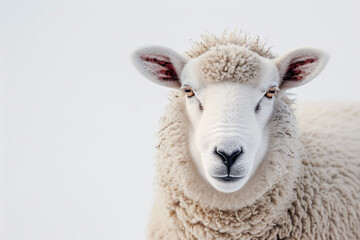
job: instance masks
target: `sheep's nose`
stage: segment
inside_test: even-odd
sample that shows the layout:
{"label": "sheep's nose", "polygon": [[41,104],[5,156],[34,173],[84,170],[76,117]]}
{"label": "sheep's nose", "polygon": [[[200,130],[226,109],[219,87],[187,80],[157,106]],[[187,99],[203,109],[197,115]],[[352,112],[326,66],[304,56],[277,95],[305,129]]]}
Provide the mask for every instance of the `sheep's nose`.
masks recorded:
{"label": "sheep's nose", "polygon": [[224,151],[220,150],[216,148],[214,153],[220,157],[226,166],[229,173],[231,168],[231,167],[236,161],[242,153],[243,153],[242,148],[234,150],[231,154],[229,154]]}

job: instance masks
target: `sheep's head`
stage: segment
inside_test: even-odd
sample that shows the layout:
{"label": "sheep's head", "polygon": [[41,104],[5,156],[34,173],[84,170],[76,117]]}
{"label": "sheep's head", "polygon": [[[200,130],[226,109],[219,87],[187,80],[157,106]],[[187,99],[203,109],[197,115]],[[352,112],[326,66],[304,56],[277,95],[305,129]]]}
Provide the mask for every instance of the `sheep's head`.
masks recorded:
{"label": "sheep's head", "polygon": [[189,144],[190,152],[200,174],[217,190],[223,192],[234,192],[242,188],[253,175],[264,157],[268,150],[268,142],[272,140],[269,134],[269,120],[273,111],[274,102],[281,92],[287,89],[301,85],[311,80],[323,69],[327,60],[326,56],[320,51],[312,48],[301,48],[293,50],[278,59],[262,55],[246,46],[229,43],[210,47],[206,51],[191,58],[184,57],[169,49],[161,47],[149,47],[138,50],[134,55],[134,62],[137,67],[147,78],[161,85],[182,90],[188,116],[191,123],[189,127]]}

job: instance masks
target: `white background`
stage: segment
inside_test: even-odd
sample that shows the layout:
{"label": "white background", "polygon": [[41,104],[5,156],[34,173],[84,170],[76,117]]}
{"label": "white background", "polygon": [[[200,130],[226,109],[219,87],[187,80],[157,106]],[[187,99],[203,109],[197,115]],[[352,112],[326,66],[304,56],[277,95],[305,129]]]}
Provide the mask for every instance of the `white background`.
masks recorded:
{"label": "white background", "polygon": [[327,51],[331,56],[330,62],[322,74],[309,84],[296,90],[299,101],[330,100],[360,100],[359,56],[360,52],[360,1],[284,1],[202,1],[186,0],[176,1],[70,0],[66,1],[26,0],[0,0],[0,239],[5,240],[132,239],[143,239],[152,202],[157,123],[167,101],[167,90],[151,83],[136,72],[129,60],[129,53],[136,48],[148,44],[166,45],[182,53],[190,47],[189,39],[198,40],[205,30],[218,34],[225,29],[243,29],[268,40],[274,51],[280,54],[299,46],[314,46]]}

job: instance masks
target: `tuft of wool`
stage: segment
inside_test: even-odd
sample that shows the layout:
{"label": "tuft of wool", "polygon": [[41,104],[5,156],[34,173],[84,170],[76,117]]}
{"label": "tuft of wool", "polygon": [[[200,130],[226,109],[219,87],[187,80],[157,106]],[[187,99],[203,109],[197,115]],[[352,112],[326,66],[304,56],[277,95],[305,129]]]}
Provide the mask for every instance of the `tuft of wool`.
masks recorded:
{"label": "tuft of wool", "polygon": [[231,32],[224,31],[222,35],[218,36],[210,33],[204,34],[201,35],[202,41],[198,42],[193,42],[192,49],[186,52],[189,57],[194,58],[198,57],[208,51],[214,47],[218,46],[235,45],[242,46],[247,48],[251,51],[263,57],[271,59],[277,57],[271,52],[269,47],[266,47],[266,41],[261,41],[259,37],[252,37],[248,34],[241,31],[239,32],[235,31]]}
{"label": "tuft of wool", "polygon": [[193,43],[191,51],[185,52],[192,58],[198,58],[199,67],[202,75],[202,79],[211,83],[225,81],[244,82],[254,80],[260,71],[260,57],[264,57],[270,59],[272,59],[276,56],[270,52],[270,48],[267,48],[265,42],[261,41],[259,37],[250,37],[248,34],[240,32],[225,32],[222,35],[218,37],[212,34],[206,34],[202,35],[202,41]]}
{"label": "tuft of wool", "polygon": [[160,138],[157,165],[157,193],[151,217],[148,235],[148,239],[354,239],[360,239],[360,127],[358,123],[360,116],[360,105],[355,103],[331,104],[314,104],[299,109],[297,114],[299,130],[298,134],[295,117],[285,95],[275,101],[274,114],[270,121],[272,131],[270,145],[265,158],[252,178],[242,189],[234,193],[221,193],[212,188],[199,174],[190,156],[188,148],[188,132],[190,125],[185,108],[185,95],[180,91],[174,91],[164,116],[161,120]]}
{"label": "tuft of wool", "polygon": [[259,55],[250,50],[246,47],[233,44],[226,44],[228,45],[223,45],[211,47],[210,49],[199,57],[199,66],[202,73],[203,78],[210,82],[230,81],[243,82],[250,81],[256,78],[257,75],[260,71],[260,62]]}

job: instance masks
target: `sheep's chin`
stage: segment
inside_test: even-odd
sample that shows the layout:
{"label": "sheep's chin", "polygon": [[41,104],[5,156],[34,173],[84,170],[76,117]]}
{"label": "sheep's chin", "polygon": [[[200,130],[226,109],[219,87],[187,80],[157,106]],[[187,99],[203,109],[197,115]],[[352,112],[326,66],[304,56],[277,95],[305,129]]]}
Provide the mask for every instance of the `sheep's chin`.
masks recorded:
{"label": "sheep's chin", "polygon": [[246,184],[248,180],[248,176],[231,181],[227,182],[213,177],[206,173],[206,178],[207,180],[213,188],[215,188],[217,191],[225,193],[232,193],[238,191]]}

